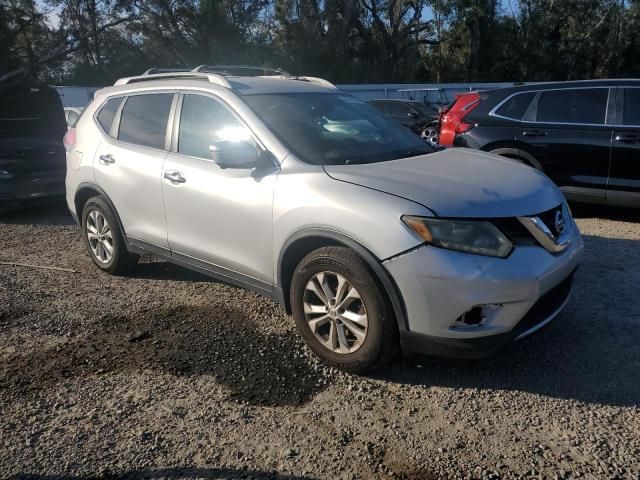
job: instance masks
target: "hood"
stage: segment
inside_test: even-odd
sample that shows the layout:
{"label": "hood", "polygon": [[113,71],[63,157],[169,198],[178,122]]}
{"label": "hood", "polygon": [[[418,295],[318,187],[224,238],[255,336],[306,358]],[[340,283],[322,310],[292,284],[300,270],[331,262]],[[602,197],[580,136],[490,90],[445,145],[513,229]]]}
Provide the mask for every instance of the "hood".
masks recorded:
{"label": "hood", "polygon": [[374,189],[405,198],[423,205],[442,217],[476,218],[509,217],[535,214],[556,207],[564,199],[558,188],[541,172],[512,160],[477,150],[454,148],[431,154],[386,162],[356,165],[326,165],[325,170],[331,178]]}

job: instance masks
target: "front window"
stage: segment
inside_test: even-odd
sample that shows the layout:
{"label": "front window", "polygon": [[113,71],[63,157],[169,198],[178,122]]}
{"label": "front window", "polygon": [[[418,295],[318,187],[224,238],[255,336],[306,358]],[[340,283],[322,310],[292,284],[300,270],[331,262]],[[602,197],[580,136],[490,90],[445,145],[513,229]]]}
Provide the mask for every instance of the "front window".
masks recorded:
{"label": "front window", "polygon": [[268,94],[248,95],[244,97],[246,102],[283,143],[303,161],[319,165],[368,163],[381,162],[430,153],[435,151],[404,126],[398,124],[367,104],[351,96],[331,93],[289,93],[287,94]]}

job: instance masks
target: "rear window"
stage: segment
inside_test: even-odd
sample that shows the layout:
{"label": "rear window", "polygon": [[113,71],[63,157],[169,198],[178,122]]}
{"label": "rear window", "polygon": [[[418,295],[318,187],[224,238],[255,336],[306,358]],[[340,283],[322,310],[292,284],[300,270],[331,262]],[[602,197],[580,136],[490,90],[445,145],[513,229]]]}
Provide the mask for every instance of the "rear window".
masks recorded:
{"label": "rear window", "polygon": [[629,88],[625,90],[624,96],[623,119],[623,125],[632,126],[640,126],[640,88]]}
{"label": "rear window", "polygon": [[47,87],[8,87],[0,91],[0,130],[19,130],[23,131],[46,130],[64,133],[66,125],[62,104],[56,91]]}
{"label": "rear window", "polygon": [[119,106],[122,100],[122,96],[121,97],[109,99],[101,109],[96,118],[98,122],[106,133],[109,133],[116,113]]}
{"label": "rear window", "polygon": [[515,120],[521,120],[525,114],[536,94],[533,92],[527,92],[514,95],[496,110],[495,114]]}
{"label": "rear window", "polygon": [[123,109],[120,121],[118,139],[122,141],[153,148],[163,149],[165,144],[165,137],[169,113],[174,94],[145,94],[128,97]]}
{"label": "rear window", "polygon": [[605,124],[608,95],[608,88],[586,88],[584,89],[571,89],[544,91],[540,97],[537,112],[537,122],[580,124]]}

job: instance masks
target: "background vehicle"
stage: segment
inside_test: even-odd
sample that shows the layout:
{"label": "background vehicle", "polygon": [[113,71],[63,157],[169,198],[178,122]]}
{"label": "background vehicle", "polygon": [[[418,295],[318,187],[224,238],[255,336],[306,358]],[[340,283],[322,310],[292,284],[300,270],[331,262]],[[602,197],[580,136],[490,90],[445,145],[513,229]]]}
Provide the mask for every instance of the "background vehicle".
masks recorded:
{"label": "background vehicle", "polygon": [[443,144],[480,149],[515,159],[543,171],[559,186],[568,199],[578,201],[640,207],[640,80],[598,80],[527,85],[464,95],[459,98],[454,105],[443,117],[440,139]]}
{"label": "background vehicle", "polygon": [[103,271],[120,274],[134,267],[140,254],[148,253],[258,292],[280,302],[293,316],[300,334],[312,350],[329,365],[360,373],[384,363],[398,348],[451,356],[482,356],[539,329],[554,318],[566,304],[583,246],[580,234],[558,189],[538,171],[493,155],[459,148],[438,152],[401,125],[357,99],[328,86],[326,80],[296,77],[241,77],[204,73],[197,69],[192,72],[163,73],[122,79],[99,93],[67,135],[67,205],[80,223],[91,259]]}
{"label": "background vehicle", "polygon": [[10,209],[25,202],[64,195],[65,159],[65,152],[62,139],[66,130],[65,117],[60,98],[54,89],[45,85],[14,85],[0,88],[0,210]]}
{"label": "background vehicle", "polygon": [[440,114],[438,110],[431,105],[423,103],[419,101],[409,100],[381,99],[369,101],[370,104],[385,114],[409,128],[417,134],[423,139],[434,145],[438,144],[438,125]]}
{"label": "background vehicle", "polygon": [[64,109],[66,122],[68,127],[73,127],[80,116],[82,112],[83,108],[75,107],[65,107]]}

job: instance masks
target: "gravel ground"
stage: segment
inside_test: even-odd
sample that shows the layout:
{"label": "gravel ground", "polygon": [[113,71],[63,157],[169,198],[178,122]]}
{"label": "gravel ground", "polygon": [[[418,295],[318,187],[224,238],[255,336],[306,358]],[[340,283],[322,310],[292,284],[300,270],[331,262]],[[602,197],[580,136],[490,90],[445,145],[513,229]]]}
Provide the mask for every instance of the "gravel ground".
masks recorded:
{"label": "gravel ground", "polygon": [[569,306],[547,329],[485,361],[448,361],[424,357],[401,360],[370,377],[354,377],[326,368],[311,356],[295,333],[293,322],[272,302],[171,265],[148,258],[130,277],[118,278],[102,274],[90,262],[79,233],[61,204],[0,218],[0,261],[66,267],[77,273],[0,265],[0,478],[203,478],[344,479],[519,478],[640,478],[640,306],[640,214],[589,209],[577,212],[587,252]]}

